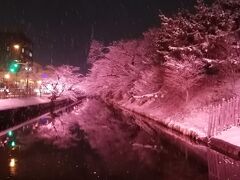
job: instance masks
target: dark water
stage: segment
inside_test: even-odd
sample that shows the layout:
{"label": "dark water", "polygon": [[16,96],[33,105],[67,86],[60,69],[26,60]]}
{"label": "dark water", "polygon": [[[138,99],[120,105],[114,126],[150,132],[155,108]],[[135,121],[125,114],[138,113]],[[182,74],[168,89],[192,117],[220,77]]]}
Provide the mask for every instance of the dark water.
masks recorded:
{"label": "dark water", "polygon": [[[72,180],[79,179],[84,180],[105,179],[122,180],[127,179],[131,180],[180,179],[219,179],[218,175],[220,175],[216,170],[218,162],[221,161],[221,156],[213,154],[211,157],[208,164],[204,163],[197,158],[188,156],[166,140],[159,137],[152,137],[140,128],[126,119],[112,112],[100,102],[92,100],[84,103],[69,114],[65,114],[57,118],[53,121],[50,119],[42,119],[32,124],[24,126],[7,135],[1,136],[0,161],[0,179],[67,179]],[[226,161],[237,169],[235,162],[234,166],[230,160]],[[212,169],[207,166],[211,163],[213,164]],[[238,169],[230,173],[235,175]],[[229,176],[225,173],[225,177]]]}

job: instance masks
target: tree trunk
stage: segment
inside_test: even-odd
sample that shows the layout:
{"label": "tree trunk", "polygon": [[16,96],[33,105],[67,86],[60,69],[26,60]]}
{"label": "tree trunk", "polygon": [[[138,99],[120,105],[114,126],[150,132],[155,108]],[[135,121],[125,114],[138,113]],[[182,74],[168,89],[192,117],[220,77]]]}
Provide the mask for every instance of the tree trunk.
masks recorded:
{"label": "tree trunk", "polygon": [[51,99],[50,106],[50,114],[53,119],[54,119],[54,118],[55,114],[54,116],[55,105],[54,100]]}

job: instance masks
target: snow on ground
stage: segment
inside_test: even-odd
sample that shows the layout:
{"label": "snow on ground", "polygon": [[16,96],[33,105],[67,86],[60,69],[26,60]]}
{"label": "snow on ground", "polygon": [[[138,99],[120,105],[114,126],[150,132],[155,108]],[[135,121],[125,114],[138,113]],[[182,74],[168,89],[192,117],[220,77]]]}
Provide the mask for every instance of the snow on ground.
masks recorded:
{"label": "snow on ground", "polygon": [[240,147],[240,127],[233,127],[235,126],[231,127],[232,128],[225,130],[227,131],[224,131],[218,135],[214,137],[216,138],[230,143],[231,144],[235,145]]}
{"label": "snow on ground", "polygon": [[[21,107],[24,107],[34,105],[46,103],[50,102],[49,98],[47,96],[43,96],[41,97],[29,97],[17,98],[1,99],[0,100],[0,111],[2,110],[13,109]],[[57,100],[61,100],[67,98],[63,96],[63,97],[58,98]]]}
{"label": "snow on ground", "polygon": [[240,96],[240,77],[238,76],[234,83],[231,78],[219,79],[214,79],[205,85],[194,92],[191,92],[192,96],[188,103],[183,101],[179,104],[183,107],[178,107],[178,102],[181,99],[174,99],[174,97],[170,97],[171,100],[168,102],[162,102],[154,98],[150,98],[143,103],[137,99],[133,102],[124,99],[120,101],[114,103],[124,109],[130,110],[148,117],[159,122],[160,122],[168,127],[178,131],[186,135],[189,135],[198,138],[202,139],[207,137],[209,116],[210,116],[208,108],[210,104],[215,105],[222,103],[223,99],[230,99],[233,97]]}
{"label": "snow on ground", "polygon": [[4,99],[0,99],[0,110],[12,109],[20,107],[24,107],[32,105],[45,103],[50,102],[48,98],[46,97],[25,97],[23,98],[16,98]]}

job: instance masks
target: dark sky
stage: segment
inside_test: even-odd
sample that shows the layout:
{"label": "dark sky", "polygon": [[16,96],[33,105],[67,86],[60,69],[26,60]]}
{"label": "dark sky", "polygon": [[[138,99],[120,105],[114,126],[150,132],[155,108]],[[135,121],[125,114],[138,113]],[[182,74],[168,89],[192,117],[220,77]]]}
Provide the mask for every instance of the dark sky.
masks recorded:
{"label": "dark sky", "polygon": [[42,64],[64,64],[81,65],[85,60],[84,52],[89,42],[91,32],[91,28],[94,24],[94,39],[101,40],[107,42],[124,38],[133,38],[139,36],[150,27],[158,23],[157,14],[158,16],[159,9],[166,13],[175,12],[177,9],[192,6],[192,0],[0,0],[0,29],[4,29],[19,30],[24,31],[32,40],[34,44],[34,59]]}

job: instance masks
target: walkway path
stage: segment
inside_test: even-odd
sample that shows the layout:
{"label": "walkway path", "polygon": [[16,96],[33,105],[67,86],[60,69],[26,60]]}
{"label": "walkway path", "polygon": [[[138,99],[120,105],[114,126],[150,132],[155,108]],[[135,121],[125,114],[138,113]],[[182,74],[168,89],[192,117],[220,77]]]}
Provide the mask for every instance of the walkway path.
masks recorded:
{"label": "walkway path", "polygon": [[50,101],[47,97],[29,97],[27,98],[16,98],[4,99],[0,99],[0,112],[1,110],[14,109],[20,107],[25,107],[27,106],[39,104],[51,102]]}

